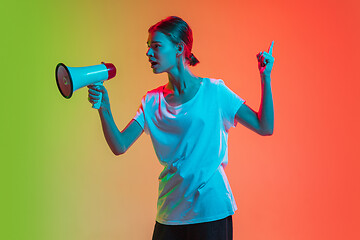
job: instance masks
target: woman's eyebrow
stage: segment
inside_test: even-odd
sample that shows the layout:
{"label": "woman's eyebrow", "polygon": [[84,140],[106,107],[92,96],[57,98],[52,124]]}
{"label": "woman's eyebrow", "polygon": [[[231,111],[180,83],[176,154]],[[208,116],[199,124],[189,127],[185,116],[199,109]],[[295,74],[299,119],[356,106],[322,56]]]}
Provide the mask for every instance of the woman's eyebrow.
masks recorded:
{"label": "woman's eyebrow", "polygon": [[[162,43],[159,41],[154,41],[151,43]],[[149,45],[149,42],[147,42],[147,45]]]}

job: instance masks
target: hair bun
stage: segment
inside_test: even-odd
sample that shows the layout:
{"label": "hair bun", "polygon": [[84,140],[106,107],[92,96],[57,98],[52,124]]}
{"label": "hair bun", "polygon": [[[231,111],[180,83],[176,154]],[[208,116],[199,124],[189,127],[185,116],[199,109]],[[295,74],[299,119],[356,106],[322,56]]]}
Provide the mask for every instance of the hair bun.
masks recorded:
{"label": "hair bun", "polygon": [[189,61],[190,59],[189,64],[190,66],[194,66],[199,63],[199,60],[195,57],[193,53],[191,53],[189,57]]}

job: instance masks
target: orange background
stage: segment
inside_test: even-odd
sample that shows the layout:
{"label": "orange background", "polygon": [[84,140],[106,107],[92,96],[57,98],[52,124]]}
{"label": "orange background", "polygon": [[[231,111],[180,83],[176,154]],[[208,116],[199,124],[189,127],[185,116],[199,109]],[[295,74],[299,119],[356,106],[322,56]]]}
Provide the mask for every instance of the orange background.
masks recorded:
{"label": "orange background", "polygon": [[220,78],[255,110],[259,110],[261,91],[256,56],[259,51],[267,51],[271,41],[275,41],[273,52],[275,62],[272,74],[272,86],[275,114],[274,136],[262,137],[239,125],[229,132],[229,164],[226,170],[238,207],[234,220],[234,240],[315,240],[360,239],[359,140],[359,87],[359,41],[360,5],[358,1],[298,1],[249,1],[114,1],[39,1],[7,4],[2,15],[3,77],[3,113],[1,128],[4,138],[1,181],[5,191],[2,207],[5,239],[50,239],[54,240],[109,239],[151,239],[155,221],[158,175],[162,169],[156,158],[149,136],[144,134],[123,156],[114,156],[104,138],[98,114],[87,101],[87,88],[76,91],[70,100],[65,100],[58,91],[55,81],[55,67],[60,61],[71,67],[95,65],[102,61],[114,63],[118,71],[116,78],[104,83],[109,93],[113,116],[121,131],[134,115],[144,93],[168,81],[165,74],[153,75],[146,55],[147,28],[167,16],[178,15],[188,22],[194,33],[193,53],[201,62],[192,70],[195,74],[204,77]]}

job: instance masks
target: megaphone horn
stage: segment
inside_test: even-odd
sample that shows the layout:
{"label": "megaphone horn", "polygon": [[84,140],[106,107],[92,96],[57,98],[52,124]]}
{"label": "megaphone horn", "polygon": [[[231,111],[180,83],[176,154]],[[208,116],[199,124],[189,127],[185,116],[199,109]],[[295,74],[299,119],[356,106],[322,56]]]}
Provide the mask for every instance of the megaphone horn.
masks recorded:
{"label": "megaphone horn", "polygon": [[106,63],[102,62],[102,64],[90,66],[82,67],[67,67],[64,63],[59,63],[56,67],[56,80],[58,88],[63,97],[67,99],[71,98],[72,94],[77,90],[83,87],[87,86],[91,84],[96,84],[109,79],[115,77],[116,73],[116,69],[114,65],[110,63]]}

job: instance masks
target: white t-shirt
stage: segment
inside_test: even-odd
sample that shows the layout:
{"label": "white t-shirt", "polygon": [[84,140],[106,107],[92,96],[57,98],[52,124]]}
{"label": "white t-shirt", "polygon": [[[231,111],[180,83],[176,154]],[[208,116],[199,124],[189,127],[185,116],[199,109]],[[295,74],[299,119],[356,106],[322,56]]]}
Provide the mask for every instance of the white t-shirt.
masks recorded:
{"label": "white t-shirt", "polygon": [[233,214],[237,208],[229,183],[224,171],[228,161],[228,132],[230,128],[236,126],[235,114],[239,108],[245,101],[229,89],[221,79],[203,78],[200,88],[193,98],[179,106],[170,106],[166,101],[163,94],[165,85],[148,92],[141,100],[141,104],[134,118],[151,138],[157,157],[164,168],[159,177],[159,186],[156,221],[163,224],[174,225],[191,224],[218,220]]}

